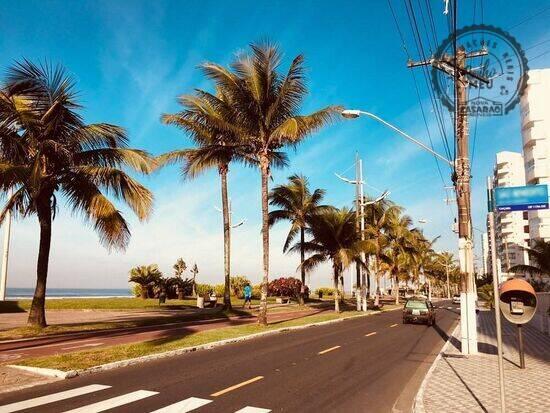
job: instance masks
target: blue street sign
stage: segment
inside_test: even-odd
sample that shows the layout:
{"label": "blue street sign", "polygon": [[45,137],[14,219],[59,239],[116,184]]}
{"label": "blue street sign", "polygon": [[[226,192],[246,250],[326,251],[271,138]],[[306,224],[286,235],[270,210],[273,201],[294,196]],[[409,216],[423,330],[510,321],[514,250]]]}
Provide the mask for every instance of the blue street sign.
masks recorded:
{"label": "blue street sign", "polygon": [[549,209],[548,187],[545,183],[540,185],[534,185],[515,187],[498,187],[494,189],[494,200],[497,211],[523,211],[543,209]]}

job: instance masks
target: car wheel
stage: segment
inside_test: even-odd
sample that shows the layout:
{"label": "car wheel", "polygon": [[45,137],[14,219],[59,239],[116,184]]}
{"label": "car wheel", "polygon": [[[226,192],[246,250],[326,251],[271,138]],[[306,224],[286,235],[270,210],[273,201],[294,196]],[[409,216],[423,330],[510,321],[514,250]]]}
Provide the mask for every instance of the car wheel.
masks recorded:
{"label": "car wheel", "polygon": [[403,324],[407,324],[409,322],[405,319],[403,319]]}

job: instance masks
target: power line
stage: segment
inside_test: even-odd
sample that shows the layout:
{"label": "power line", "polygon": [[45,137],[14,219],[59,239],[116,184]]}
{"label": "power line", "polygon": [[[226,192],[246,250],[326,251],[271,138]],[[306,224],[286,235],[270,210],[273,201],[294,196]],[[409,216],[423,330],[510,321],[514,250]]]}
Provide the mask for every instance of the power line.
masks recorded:
{"label": "power line", "polygon": [[525,18],[521,21],[512,26],[511,26],[506,30],[511,30],[517,27],[534,18],[540,15],[549,10],[550,10],[550,6],[546,7]]}

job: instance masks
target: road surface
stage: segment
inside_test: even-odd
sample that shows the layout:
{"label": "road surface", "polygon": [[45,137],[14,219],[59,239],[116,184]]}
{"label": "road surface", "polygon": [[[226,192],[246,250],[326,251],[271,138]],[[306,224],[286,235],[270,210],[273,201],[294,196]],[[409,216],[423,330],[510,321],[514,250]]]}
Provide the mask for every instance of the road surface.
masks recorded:
{"label": "road surface", "polygon": [[287,412],[408,412],[421,381],[455,325],[459,315],[459,309],[447,302],[439,302],[436,327],[402,324],[400,311],[393,311],[332,324],[260,338],[203,351],[75,378],[0,396],[0,413],[17,411],[36,412],[98,412],[106,410],[120,412],[238,412],[242,413]]}
{"label": "road surface", "polygon": [[[258,318],[252,314],[222,318],[176,322],[170,322],[156,325],[125,328],[64,334],[29,339],[0,342],[0,362],[9,362],[14,363],[25,358],[41,356],[55,355],[96,348],[106,347],[121,344],[127,344],[153,340],[168,340],[172,338],[180,338],[193,333],[219,328],[256,323]],[[285,321],[321,313],[329,310],[326,308],[286,312],[273,312],[270,316],[270,321]]]}

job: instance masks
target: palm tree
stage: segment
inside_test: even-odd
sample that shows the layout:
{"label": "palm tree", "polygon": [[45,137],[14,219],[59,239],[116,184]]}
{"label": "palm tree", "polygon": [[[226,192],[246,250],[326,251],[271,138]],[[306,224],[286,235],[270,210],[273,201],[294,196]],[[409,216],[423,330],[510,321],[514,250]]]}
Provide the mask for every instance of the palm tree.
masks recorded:
{"label": "palm tree", "polygon": [[228,188],[227,178],[230,163],[236,160],[252,163],[253,159],[248,153],[249,148],[242,143],[236,129],[231,123],[234,113],[227,99],[221,93],[216,96],[201,90],[196,90],[195,95],[185,95],[178,98],[184,109],[176,114],[170,115],[166,114],[162,116],[162,121],[167,124],[172,124],[189,133],[197,148],[178,150],[162,155],[158,159],[159,165],[165,165],[180,162],[184,165],[182,169],[184,177],[193,178],[211,168],[217,168],[220,177],[222,205],[224,244],[224,309],[231,309],[230,286],[230,226]]}
{"label": "palm tree", "polygon": [[375,306],[379,306],[380,292],[380,272],[381,256],[388,243],[388,238],[386,234],[389,228],[389,223],[394,216],[401,213],[402,208],[385,199],[378,202],[371,203],[367,203],[365,210],[366,219],[365,236],[368,253],[374,257],[374,268],[376,285]]}
{"label": "palm tree", "polygon": [[546,241],[541,239],[534,240],[534,244],[531,248],[526,247],[527,252],[531,261],[532,265],[517,265],[510,268],[510,271],[516,273],[522,272],[542,278],[544,276],[550,276],[550,241]]}
{"label": "palm tree", "polygon": [[193,297],[196,297],[196,277],[199,272],[199,270],[197,264],[195,263],[193,267],[190,271],[193,275],[192,282],[192,293]]}
{"label": "palm tree", "polygon": [[173,266],[175,277],[172,278],[170,282],[177,288],[178,299],[182,300],[184,297],[184,289],[187,284],[187,280],[183,280],[183,275],[187,267],[187,266],[183,258],[179,258]]}
{"label": "palm tree", "polygon": [[8,211],[23,218],[36,213],[39,222],[40,232],[36,287],[28,319],[28,324],[42,327],[46,326],[45,303],[52,225],[60,195],[74,211],[82,214],[99,234],[100,240],[106,247],[123,250],[130,241],[130,230],[122,214],[104,194],[109,193],[126,203],[141,220],[147,219],[152,210],[153,195],[148,190],[119,168],[128,167],[142,173],[150,173],[154,164],[147,152],[127,148],[128,139],[123,128],[105,123],[85,124],[78,110],[82,108],[78,103],[73,81],[61,66],[53,68],[49,65],[39,66],[25,60],[10,67],[0,93],[0,188],[7,193],[13,191],[0,214],[1,223]]}
{"label": "palm tree", "polygon": [[302,55],[297,56],[292,62],[286,75],[282,75],[278,71],[281,59],[281,54],[277,46],[267,43],[251,45],[252,53],[239,55],[229,69],[213,63],[204,65],[206,75],[215,81],[218,92],[226,98],[232,110],[232,129],[249,143],[249,150],[257,162],[261,176],[262,237],[263,255],[263,275],[261,287],[261,301],[258,322],[267,326],[267,297],[269,278],[269,217],[268,213],[269,193],[268,183],[271,167],[285,165],[281,160],[281,149],[288,146],[295,147],[314,131],[329,123],[341,108],[327,107],[308,115],[299,115],[299,109],[307,92]]}
{"label": "palm tree", "polygon": [[140,285],[141,293],[141,298],[145,299],[149,297],[149,289],[154,286],[161,282],[162,274],[156,264],[147,265],[139,266],[135,267],[130,270],[130,274],[129,281]]}
{"label": "palm tree", "polygon": [[[308,179],[302,175],[293,175],[288,178],[289,183],[285,185],[279,185],[272,190],[269,195],[269,201],[270,205],[279,207],[280,209],[269,212],[269,225],[272,226],[277,222],[283,220],[287,220],[291,222],[291,227],[283,247],[283,252],[287,252],[292,242],[299,233],[301,243],[305,243],[305,233],[308,219],[313,215],[327,207],[319,205],[325,193],[323,189],[315,189],[313,193],[310,192]],[[304,290],[306,274],[305,267],[301,265],[301,274],[302,289]],[[301,247],[300,252],[301,264],[305,261],[305,251]],[[304,301],[303,290],[300,295],[300,304],[303,305]]]}
{"label": "palm tree", "polygon": [[304,250],[312,255],[303,261],[300,267],[310,270],[324,262],[331,261],[333,270],[333,279],[335,294],[335,311],[340,312],[340,304],[339,281],[343,271],[355,262],[365,265],[361,260],[361,253],[365,245],[360,239],[357,229],[355,211],[348,209],[326,208],[309,218],[309,229],[312,237],[311,241],[299,241],[289,250],[293,251]]}
{"label": "palm tree", "polygon": [[389,220],[387,234],[388,242],[386,247],[380,258],[385,263],[389,273],[394,282],[395,303],[399,304],[399,275],[407,277],[408,260],[412,251],[410,226],[412,223],[411,217],[396,215]]}

